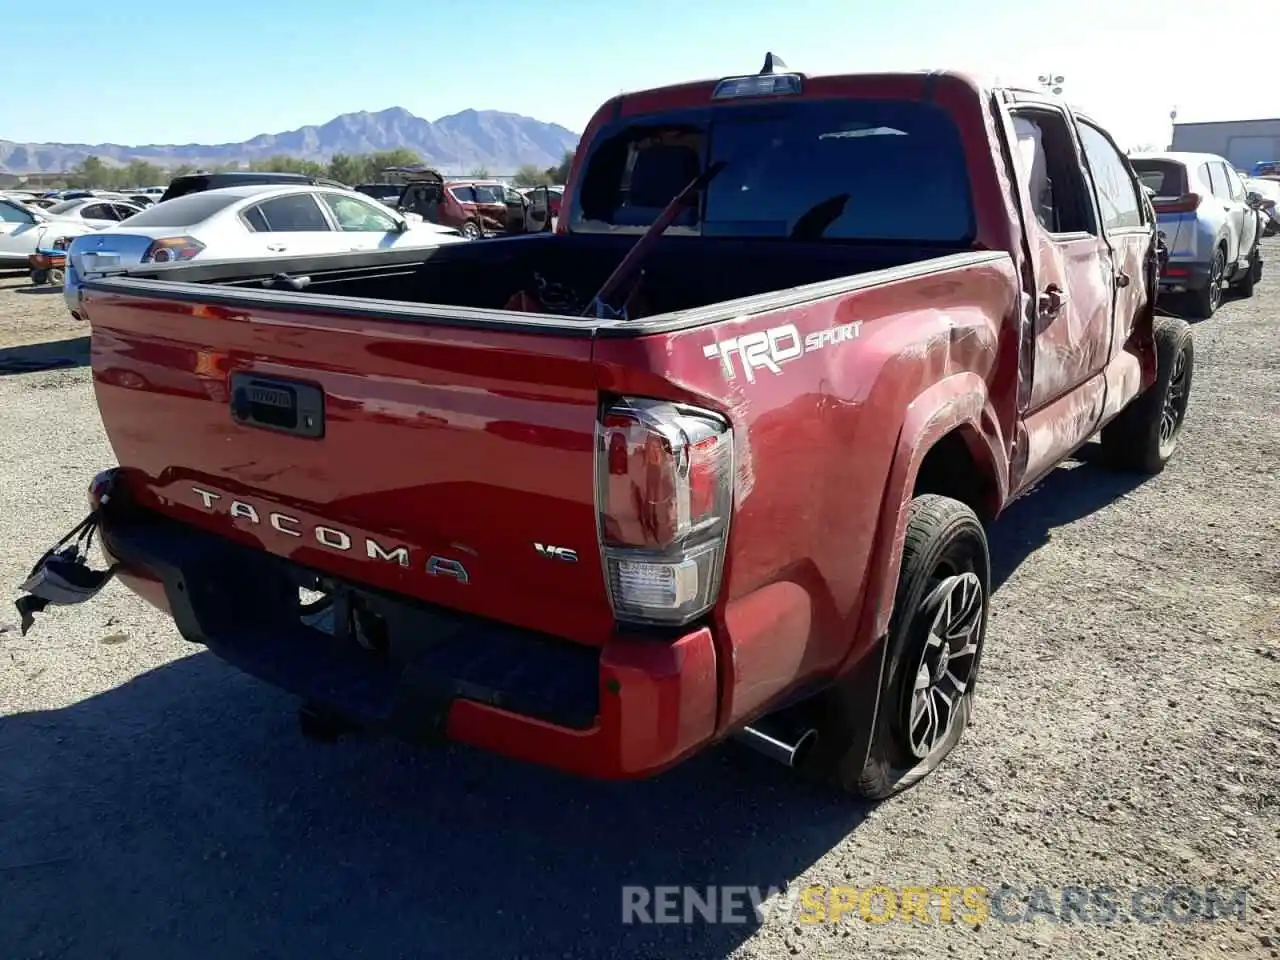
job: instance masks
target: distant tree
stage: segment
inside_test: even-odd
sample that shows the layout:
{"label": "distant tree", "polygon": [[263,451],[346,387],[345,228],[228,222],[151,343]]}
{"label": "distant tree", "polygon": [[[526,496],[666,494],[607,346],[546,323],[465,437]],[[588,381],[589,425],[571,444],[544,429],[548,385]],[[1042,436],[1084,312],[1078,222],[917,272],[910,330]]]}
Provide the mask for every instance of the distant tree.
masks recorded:
{"label": "distant tree", "polygon": [[100,189],[108,186],[111,179],[111,170],[97,155],[88,155],[68,172],[67,180],[72,186],[83,189]]}
{"label": "distant tree", "polygon": [[160,184],[164,178],[164,171],[159,167],[149,162],[141,160],[133,160],[124,168],[120,172],[121,186],[126,188],[151,186]]}
{"label": "distant tree", "polygon": [[574,151],[566,150],[559,165],[547,168],[545,174],[551,184],[556,184],[563,185],[567,180],[574,156]]}
{"label": "distant tree", "polygon": [[547,170],[539,170],[534,164],[527,164],[520,167],[516,172],[513,179],[516,186],[527,187],[549,185],[553,182]]}
{"label": "distant tree", "polygon": [[489,179],[491,176],[489,169],[483,165],[478,165],[469,171],[468,176],[477,179]]}
{"label": "distant tree", "polygon": [[368,182],[371,178],[371,166],[368,156],[362,156],[338,153],[332,156],[328,165],[327,176],[349,186],[364,182]]}
{"label": "distant tree", "polygon": [[415,152],[407,148],[396,148],[392,150],[375,152],[367,155],[367,159],[370,165],[370,176],[374,179],[381,179],[381,171],[387,167],[419,166],[423,165],[423,159]]}
{"label": "distant tree", "polygon": [[297,173],[316,177],[325,175],[327,171],[326,166],[317,162],[284,155],[276,155],[263,160],[251,162],[250,169],[255,171]]}

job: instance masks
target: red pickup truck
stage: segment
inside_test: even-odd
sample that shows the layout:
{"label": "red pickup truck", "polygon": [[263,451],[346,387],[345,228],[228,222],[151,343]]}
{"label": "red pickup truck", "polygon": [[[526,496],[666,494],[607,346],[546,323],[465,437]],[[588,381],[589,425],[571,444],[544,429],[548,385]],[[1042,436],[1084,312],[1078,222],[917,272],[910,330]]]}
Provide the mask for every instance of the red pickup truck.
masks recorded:
{"label": "red pickup truck", "polygon": [[[307,731],[318,736],[348,730],[457,741],[587,776],[648,776],[730,736],[861,796],[886,797],[930,772],[959,740],[972,706],[992,590],[985,525],[1094,434],[1116,467],[1157,473],[1176,449],[1190,391],[1194,348],[1187,324],[1153,313],[1159,267],[1153,213],[1125,156],[1099,124],[1036,92],[988,88],[952,72],[815,76],[788,71],[771,55],[760,73],[619,95],[599,109],[580,141],[556,232],[415,251],[145,266],[85,281],[82,308],[90,323],[96,399],[119,465],[93,479],[86,530],[96,530],[120,580],[173,617],[182,636],[302,699]],[[29,601],[61,602],[55,572],[29,580]]]}

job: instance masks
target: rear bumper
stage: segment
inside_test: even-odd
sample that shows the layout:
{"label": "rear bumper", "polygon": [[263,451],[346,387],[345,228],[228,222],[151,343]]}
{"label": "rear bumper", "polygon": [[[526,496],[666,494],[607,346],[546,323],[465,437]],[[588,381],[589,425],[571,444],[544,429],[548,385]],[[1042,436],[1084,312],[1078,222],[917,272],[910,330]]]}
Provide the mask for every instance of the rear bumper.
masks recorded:
{"label": "rear bumper", "polygon": [[[181,635],[248,673],[332,711],[357,728],[416,741],[448,739],[583,776],[622,779],[651,775],[672,765],[716,737],[717,663],[711,630],[701,627],[673,640],[615,638],[599,650],[325,578],[284,559],[113,501],[101,509],[101,542],[125,585],[172,616]],[[346,604],[372,614],[385,633],[385,648],[375,653],[358,644],[350,632],[321,627],[314,616],[302,621],[298,587],[323,587],[335,597],[329,622],[351,623]]]}
{"label": "rear bumper", "polygon": [[1183,261],[1170,261],[1159,279],[1159,292],[1182,292],[1202,290],[1207,285],[1210,266],[1208,262],[1202,263]]}

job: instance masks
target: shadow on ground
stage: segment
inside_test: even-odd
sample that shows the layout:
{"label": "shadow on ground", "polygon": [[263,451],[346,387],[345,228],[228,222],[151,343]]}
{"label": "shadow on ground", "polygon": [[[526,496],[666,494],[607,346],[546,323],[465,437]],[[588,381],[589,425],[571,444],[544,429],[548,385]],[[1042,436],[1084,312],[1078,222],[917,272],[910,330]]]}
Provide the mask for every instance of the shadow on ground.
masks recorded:
{"label": "shadow on ground", "polygon": [[1031,554],[1049,542],[1053,530],[1083,518],[1130,494],[1149,478],[1141,474],[1113,470],[1104,465],[1100,445],[1095,442],[1088,444],[1076,453],[1074,459],[1050,472],[1032,491],[1009,506],[989,531],[993,589],[997,591]]}
{"label": "shadow on ground", "polygon": [[58,368],[68,368],[86,366],[90,364],[90,336],[83,336],[62,340],[0,348],[0,376],[12,374],[34,372]]}
{"label": "shadow on ground", "polygon": [[[752,933],[757,924],[622,926],[622,886],[662,884],[780,886],[838,845],[865,818],[867,807],[796,783],[784,769],[733,746],[713,750],[654,780],[612,785],[576,780],[458,747],[434,750],[356,740],[325,746],[302,741],[294,724],[293,701],[193,648],[193,654],[65,709],[0,719],[0,942],[12,956],[168,958],[350,957],[724,957]],[[1058,527],[1107,504],[1137,483],[1086,464],[1050,474],[1037,492],[1011,507],[992,543],[1001,582]],[[35,637],[56,632],[56,617],[45,620]]]}

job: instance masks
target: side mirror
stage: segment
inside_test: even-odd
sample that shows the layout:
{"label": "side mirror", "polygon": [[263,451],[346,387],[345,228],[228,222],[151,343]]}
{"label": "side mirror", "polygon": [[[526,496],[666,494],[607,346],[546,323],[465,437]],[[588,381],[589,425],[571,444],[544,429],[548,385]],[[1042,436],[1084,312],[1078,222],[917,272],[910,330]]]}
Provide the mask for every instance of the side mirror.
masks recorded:
{"label": "side mirror", "polygon": [[410,229],[410,225],[407,218],[398,218],[396,222],[397,230],[398,233],[404,233]]}
{"label": "side mirror", "polygon": [[1263,201],[1262,195],[1257,192],[1251,191],[1246,194],[1246,203],[1251,207],[1256,209],[1262,205]]}

